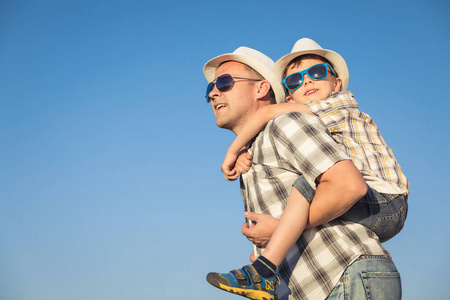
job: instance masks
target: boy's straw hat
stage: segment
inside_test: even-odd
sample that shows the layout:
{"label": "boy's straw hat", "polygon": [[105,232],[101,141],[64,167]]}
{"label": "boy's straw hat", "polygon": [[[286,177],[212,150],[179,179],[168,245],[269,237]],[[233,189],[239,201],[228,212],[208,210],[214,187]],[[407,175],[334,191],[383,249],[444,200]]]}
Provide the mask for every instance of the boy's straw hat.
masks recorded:
{"label": "boy's straw hat", "polygon": [[273,71],[277,79],[277,80],[281,81],[283,78],[283,74],[286,67],[293,59],[299,56],[307,54],[315,54],[321,56],[325,58],[333,65],[334,69],[337,74],[342,80],[341,91],[345,91],[347,89],[349,80],[349,74],[346,62],[339,54],[333,51],[324,49],[318,44],[314,41],[308,38],[302,38],[297,41],[294,46],[290,54],[285,55],[276,62],[273,67]]}
{"label": "boy's straw hat", "polygon": [[256,50],[246,47],[239,47],[232,53],[224,54],[216,57],[208,61],[203,68],[204,75],[208,83],[214,80],[216,71],[220,64],[227,61],[236,61],[247,65],[252,68],[264,77],[270,83],[275,95],[277,103],[285,102],[285,93],[280,80],[276,78],[272,71],[272,68],[274,64],[273,60],[264,54]]}

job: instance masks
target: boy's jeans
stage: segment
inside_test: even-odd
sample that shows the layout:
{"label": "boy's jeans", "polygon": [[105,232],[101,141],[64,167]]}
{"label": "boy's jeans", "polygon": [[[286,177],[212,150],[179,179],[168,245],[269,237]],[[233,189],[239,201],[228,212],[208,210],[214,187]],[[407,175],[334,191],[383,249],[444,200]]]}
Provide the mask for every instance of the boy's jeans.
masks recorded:
{"label": "boy's jeans", "polygon": [[372,299],[387,299],[394,300],[401,299],[402,292],[400,275],[397,270],[395,265],[390,258],[383,256],[361,256],[347,268],[337,284],[326,300],[335,300],[354,299],[359,300]]}
{"label": "boy's jeans", "polygon": [[[370,229],[378,235],[380,242],[384,242],[390,239],[400,232],[404,225],[408,208],[406,195],[396,195],[379,193],[368,186],[368,191],[366,195],[351,207],[346,213],[339,217],[339,219],[350,221],[361,224]],[[310,202],[312,201],[315,191],[302,175],[294,182],[293,186]]]}

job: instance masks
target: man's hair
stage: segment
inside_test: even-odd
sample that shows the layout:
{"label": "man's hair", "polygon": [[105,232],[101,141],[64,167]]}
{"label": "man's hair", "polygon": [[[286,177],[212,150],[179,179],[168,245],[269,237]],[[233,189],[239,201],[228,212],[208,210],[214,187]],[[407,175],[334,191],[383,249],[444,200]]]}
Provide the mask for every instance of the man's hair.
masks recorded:
{"label": "man's hair", "polygon": [[[250,72],[255,78],[254,79],[266,80],[261,74],[249,66],[245,64],[243,64],[246,70]],[[270,104],[276,104],[276,99],[275,94],[271,85],[268,95]],[[217,67],[219,67],[225,63],[231,61],[224,61]],[[252,86],[253,85],[257,82],[251,82]]]}
{"label": "man's hair", "polygon": [[287,73],[287,70],[292,67],[298,67],[304,59],[314,59],[319,60],[325,63],[328,63],[336,74],[336,77],[340,77],[339,76],[336,71],[336,70],[330,61],[329,61],[325,58],[319,55],[313,54],[307,54],[296,57],[292,60],[286,67],[283,74],[283,78],[285,78]]}

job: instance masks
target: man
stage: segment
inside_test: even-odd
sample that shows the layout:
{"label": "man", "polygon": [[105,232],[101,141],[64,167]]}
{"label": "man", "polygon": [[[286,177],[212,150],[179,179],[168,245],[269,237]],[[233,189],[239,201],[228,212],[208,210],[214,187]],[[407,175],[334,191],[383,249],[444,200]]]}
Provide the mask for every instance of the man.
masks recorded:
{"label": "man", "polygon": [[[258,134],[248,149],[253,158],[252,169],[241,176],[241,189],[246,211],[260,214],[256,227],[263,228],[272,217],[279,218],[283,211],[293,183],[301,174],[317,190],[311,204],[309,223],[318,227],[307,229],[288,254],[277,270],[282,283],[275,289],[278,299],[337,299],[344,297],[361,299],[366,294],[375,299],[387,295],[392,299],[401,295],[400,278],[388,252],[384,250],[374,233],[361,225],[334,219],[336,207],[328,208],[327,201],[338,199],[337,203],[345,213],[365,192],[366,185],[359,172],[343,152],[326,132],[324,125],[317,117],[298,113],[290,113],[277,116]],[[232,53],[219,56],[209,61],[204,68],[205,77],[210,82],[206,97],[210,102],[216,118],[217,125],[238,134],[244,124],[260,107],[284,101],[284,90],[271,72],[273,61],[262,53],[242,46]],[[208,274],[208,281],[216,287],[254,299],[274,299],[272,285],[253,274],[251,265],[230,273]],[[261,293],[247,293],[248,288],[260,287]],[[387,284],[379,277],[392,279]],[[258,255],[264,248],[258,248]]]}

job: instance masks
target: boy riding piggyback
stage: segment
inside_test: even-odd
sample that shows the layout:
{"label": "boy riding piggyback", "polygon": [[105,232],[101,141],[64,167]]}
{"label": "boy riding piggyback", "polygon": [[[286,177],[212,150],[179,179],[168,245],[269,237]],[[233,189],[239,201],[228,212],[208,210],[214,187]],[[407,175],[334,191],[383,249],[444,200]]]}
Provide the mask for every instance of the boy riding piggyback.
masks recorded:
{"label": "boy riding piggyback", "polygon": [[[403,228],[407,213],[407,202],[409,191],[409,183],[402,171],[392,151],[385,142],[376,124],[369,115],[359,110],[357,102],[352,93],[347,90],[349,74],[346,62],[337,52],[324,49],[310,39],[304,38],[297,41],[291,52],[277,61],[273,68],[273,73],[282,83],[286,92],[286,102],[262,107],[248,120],[228,150],[222,166],[226,180],[234,180],[241,174],[246,172],[251,166],[251,156],[239,154],[270,120],[280,114],[289,113],[305,113],[315,115],[319,117],[336,143],[341,147],[362,175],[367,185],[367,193],[361,199],[344,208],[336,195],[320,195],[321,201],[315,199],[316,183],[300,174],[294,183],[286,207],[272,236],[264,251],[252,265],[226,273],[210,273],[207,278],[210,283],[222,289],[254,299],[274,299],[274,292],[261,287],[251,278],[261,278],[266,282],[271,281],[275,286],[278,282],[276,270],[305,228],[318,226],[337,218],[362,224],[376,233],[380,241],[384,242],[395,236]],[[329,213],[321,219],[308,214],[312,204],[322,205]],[[257,276],[245,276],[250,268]],[[311,219],[320,220],[310,224]]]}

